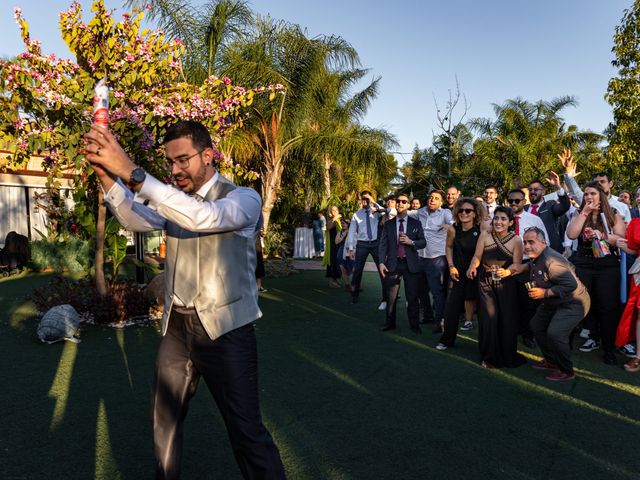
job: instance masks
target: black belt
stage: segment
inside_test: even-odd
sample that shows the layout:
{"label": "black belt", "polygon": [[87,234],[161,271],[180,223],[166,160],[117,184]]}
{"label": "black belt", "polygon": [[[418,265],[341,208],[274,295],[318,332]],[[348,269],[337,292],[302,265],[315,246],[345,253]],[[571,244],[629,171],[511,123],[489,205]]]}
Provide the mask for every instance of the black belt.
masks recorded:
{"label": "black belt", "polygon": [[397,261],[406,261],[406,257],[397,257]]}
{"label": "black belt", "polygon": [[371,244],[376,243],[379,241],[377,240],[366,241],[362,240],[358,240],[357,244],[358,243],[362,243]]}

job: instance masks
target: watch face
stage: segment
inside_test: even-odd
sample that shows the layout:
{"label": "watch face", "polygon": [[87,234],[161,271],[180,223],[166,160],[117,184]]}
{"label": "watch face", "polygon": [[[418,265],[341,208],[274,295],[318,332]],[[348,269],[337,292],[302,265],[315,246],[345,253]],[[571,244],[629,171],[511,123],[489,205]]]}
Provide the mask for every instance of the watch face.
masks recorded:
{"label": "watch face", "polygon": [[134,169],[131,174],[131,181],[134,183],[138,184],[144,182],[146,176],[146,172],[141,168],[137,167],[139,168]]}

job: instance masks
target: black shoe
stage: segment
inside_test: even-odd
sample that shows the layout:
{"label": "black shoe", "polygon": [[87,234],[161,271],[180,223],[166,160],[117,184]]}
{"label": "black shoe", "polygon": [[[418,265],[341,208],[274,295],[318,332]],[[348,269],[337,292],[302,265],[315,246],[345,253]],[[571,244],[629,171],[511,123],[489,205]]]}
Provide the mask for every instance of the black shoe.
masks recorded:
{"label": "black shoe", "polygon": [[617,363],[616,357],[614,352],[606,351],[608,352],[604,352],[603,357],[603,362],[608,365],[616,365]]}
{"label": "black shoe", "polygon": [[386,325],[380,329],[384,332],[394,330],[396,329],[396,326],[392,325]]}
{"label": "black shoe", "polygon": [[531,349],[535,349],[537,346],[535,339],[528,337],[523,337],[522,340],[523,345]]}
{"label": "black shoe", "polygon": [[414,326],[416,327],[411,327],[411,331],[412,331],[417,334],[422,334],[422,330],[420,326]]}
{"label": "black shoe", "polygon": [[351,304],[355,304],[358,303],[358,297],[354,296],[352,296],[350,302]]}

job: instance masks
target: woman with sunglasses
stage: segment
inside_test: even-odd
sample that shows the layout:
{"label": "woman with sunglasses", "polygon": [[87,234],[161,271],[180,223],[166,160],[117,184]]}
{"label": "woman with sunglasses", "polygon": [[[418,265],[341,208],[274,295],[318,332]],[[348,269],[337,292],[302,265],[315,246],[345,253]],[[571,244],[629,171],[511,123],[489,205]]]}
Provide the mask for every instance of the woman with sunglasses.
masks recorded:
{"label": "woman with sunglasses", "polygon": [[468,279],[465,274],[469,267],[476,250],[476,246],[481,234],[484,208],[482,204],[469,197],[458,198],[453,207],[453,214],[454,224],[450,226],[447,232],[446,247],[446,256],[449,267],[449,272],[452,284],[447,297],[444,320],[444,329],[439,343],[436,347],[439,351],[454,346],[458,330],[459,317],[464,312],[465,320],[462,330],[470,330],[473,326],[472,320],[478,288],[477,279]]}
{"label": "woman with sunglasses", "polygon": [[504,206],[497,206],[491,223],[492,231],[482,233],[477,243],[476,249],[466,275],[470,279],[478,277],[479,285],[478,314],[479,332],[478,336],[481,359],[481,364],[484,368],[517,367],[526,363],[525,358],[517,352],[518,316],[515,279],[511,276],[520,269],[523,253],[523,244],[519,236],[514,233],[514,215],[511,208]]}
{"label": "woman with sunglasses", "polygon": [[625,238],[625,226],[623,218],[609,205],[607,197],[597,180],[585,184],[581,207],[572,217],[566,229],[567,238],[578,241],[577,251],[573,258],[577,276],[586,287],[591,297],[591,310],[588,318],[590,330],[589,337],[579,350],[587,352],[602,348],[604,364],[616,365],[615,348],[615,339],[619,318],[617,313],[620,284],[619,261],[616,245],[617,241]]}

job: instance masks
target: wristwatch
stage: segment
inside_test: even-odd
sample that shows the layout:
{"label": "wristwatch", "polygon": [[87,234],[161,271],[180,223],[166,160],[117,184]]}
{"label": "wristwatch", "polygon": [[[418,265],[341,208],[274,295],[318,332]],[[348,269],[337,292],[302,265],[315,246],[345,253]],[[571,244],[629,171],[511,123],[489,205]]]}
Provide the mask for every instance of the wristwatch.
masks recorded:
{"label": "wristwatch", "polygon": [[131,188],[144,182],[146,178],[146,173],[144,169],[140,167],[135,167],[137,168],[133,169],[130,175],[129,181],[127,183],[127,187]]}

